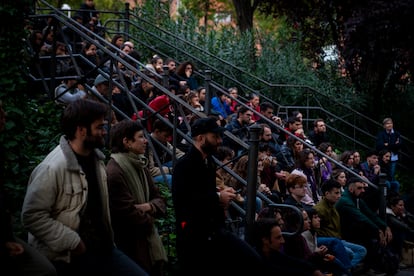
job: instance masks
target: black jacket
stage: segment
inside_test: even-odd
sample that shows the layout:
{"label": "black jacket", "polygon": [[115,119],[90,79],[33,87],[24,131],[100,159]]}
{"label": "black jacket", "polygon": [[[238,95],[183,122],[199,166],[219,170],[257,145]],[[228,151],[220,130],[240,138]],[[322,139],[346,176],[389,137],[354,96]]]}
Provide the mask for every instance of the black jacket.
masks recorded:
{"label": "black jacket", "polygon": [[219,201],[219,197],[216,190],[216,167],[214,162],[210,156],[205,159],[203,159],[200,151],[192,145],[188,152],[182,158],[177,161],[172,179],[172,196],[176,215],[177,237],[177,247],[181,241],[191,242],[195,240],[200,241],[209,239],[224,228],[225,221],[224,210]]}

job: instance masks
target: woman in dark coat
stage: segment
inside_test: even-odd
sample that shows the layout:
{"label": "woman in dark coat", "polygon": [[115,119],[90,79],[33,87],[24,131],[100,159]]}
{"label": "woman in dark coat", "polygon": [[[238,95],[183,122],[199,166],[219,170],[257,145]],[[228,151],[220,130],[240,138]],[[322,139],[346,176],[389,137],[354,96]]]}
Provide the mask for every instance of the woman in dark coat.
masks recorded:
{"label": "woman in dark coat", "polygon": [[107,166],[107,171],[110,205],[112,222],[115,236],[115,241],[118,247],[147,271],[151,275],[163,275],[163,267],[167,260],[166,253],[161,239],[155,226],[156,218],[165,215],[166,211],[166,207],[165,200],[161,196],[158,189],[154,184],[148,170],[148,160],[144,155],[147,144],[142,125],[135,121],[123,120],[114,126],[112,130],[111,137],[112,154]]}

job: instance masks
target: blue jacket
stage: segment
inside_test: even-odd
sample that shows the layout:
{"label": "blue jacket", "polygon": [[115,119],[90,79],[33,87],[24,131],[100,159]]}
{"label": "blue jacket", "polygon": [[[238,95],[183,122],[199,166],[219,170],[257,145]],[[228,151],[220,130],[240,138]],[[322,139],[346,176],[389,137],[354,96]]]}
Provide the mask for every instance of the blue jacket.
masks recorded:
{"label": "blue jacket", "polygon": [[217,112],[225,119],[226,119],[228,115],[232,114],[230,107],[226,102],[221,102],[219,98],[217,97],[213,97],[211,100],[212,109]]}

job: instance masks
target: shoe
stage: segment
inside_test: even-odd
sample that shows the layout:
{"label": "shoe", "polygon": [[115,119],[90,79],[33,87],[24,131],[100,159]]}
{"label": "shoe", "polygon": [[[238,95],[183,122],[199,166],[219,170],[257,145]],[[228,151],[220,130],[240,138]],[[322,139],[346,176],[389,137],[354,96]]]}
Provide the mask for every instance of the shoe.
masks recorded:
{"label": "shoe", "polygon": [[359,275],[364,273],[365,271],[366,273],[366,268],[364,264],[362,263],[360,263],[358,264],[352,268],[351,269],[351,274],[354,275]]}
{"label": "shoe", "polygon": [[383,272],[372,269],[370,269],[363,275],[372,276],[386,276],[387,274]]}
{"label": "shoe", "polygon": [[399,264],[399,269],[406,269],[408,266],[405,264],[401,262]]}

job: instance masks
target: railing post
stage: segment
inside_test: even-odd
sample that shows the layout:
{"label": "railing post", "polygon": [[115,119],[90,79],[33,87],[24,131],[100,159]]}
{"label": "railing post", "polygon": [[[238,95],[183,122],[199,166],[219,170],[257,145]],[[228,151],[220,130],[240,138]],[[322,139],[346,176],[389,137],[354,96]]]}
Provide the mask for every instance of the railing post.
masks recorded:
{"label": "railing post", "polygon": [[125,39],[126,41],[130,40],[129,31],[129,27],[130,11],[130,5],[127,1],[125,4],[125,19],[124,28],[124,32],[126,35]]}
{"label": "railing post", "polygon": [[252,236],[255,219],[256,208],[256,204],[257,176],[257,166],[259,142],[259,133],[261,128],[257,124],[253,124],[249,129],[249,155],[248,162],[247,185],[247,209],[246,218],[245,239],[248,243],[252,241]]}
{"label": "railing post", "polygon": [[205,70],[205,75],[204,73],[205,79],[205,88],[206,92],[205,103],[204,109],[205,107],[205,112],[207,115],[210,114],[211,110],[211,100],[210,85],[212,74],[211,70]]}
{"label": "railing post", "polygon": [[162,81],[162,85],[167,89],[169,89],[169,72],[168,67],[167,65],[163,65]]}
{"label": "railing post", "polygon": [[380,173],[379,178],[379,185],[378,187],[380,191],[379,205],[379,214],[380,218],[386,221],[386,203],[387,191],[386,180],[387,174],[383,173]]}

